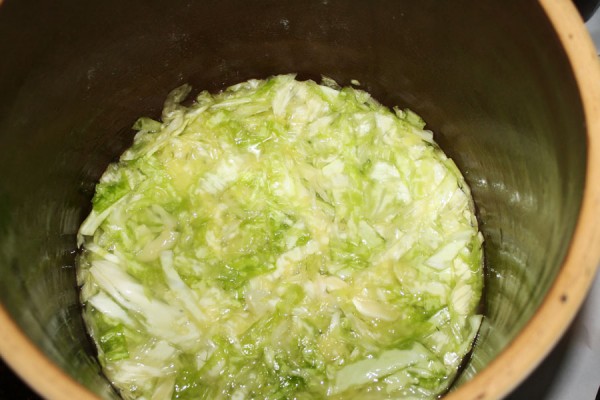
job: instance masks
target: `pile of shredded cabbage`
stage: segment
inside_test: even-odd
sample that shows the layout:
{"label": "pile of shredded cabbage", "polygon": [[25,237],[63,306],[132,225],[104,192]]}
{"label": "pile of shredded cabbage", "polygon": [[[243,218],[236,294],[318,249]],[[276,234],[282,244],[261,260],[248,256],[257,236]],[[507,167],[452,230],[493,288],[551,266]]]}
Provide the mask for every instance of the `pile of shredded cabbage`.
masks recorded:
{"label": "pile of shredded cabbage", "polygon": [[125,399],[364,399],[433,398],[447,389],[471,346],[482,318],[476,313],[482,290],[482,242],[468,188],[454,163],[441,152],[417,115],[407,110],[388,110],[363,91],[349,87],[341,88],[325,77],[323,84],[297,81],[292,74],[241,83],[218,94],[200,93],[191,107],[180,105],[191,89],[184,85],[168,95],[161,122],[146,118],[137,120],[134,144],[102,176],[93,199],[93,209],[79,230],[81,250],[78,273],[84,316],[105,373]]}

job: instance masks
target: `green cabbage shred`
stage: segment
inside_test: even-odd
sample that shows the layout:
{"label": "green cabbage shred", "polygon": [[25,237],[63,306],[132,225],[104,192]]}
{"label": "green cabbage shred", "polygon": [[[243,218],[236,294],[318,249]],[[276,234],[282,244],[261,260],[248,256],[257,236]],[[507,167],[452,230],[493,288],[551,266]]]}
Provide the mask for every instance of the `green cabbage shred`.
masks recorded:
{"label": "green cabbage shred", "polygon": [[324,84],[296,80],[295,75],[282,75],[263,80],[249,80],[217,94],[201,92],[190,107],[180,104],[192,90],[187,84],[174,90],[166,101],[161,121],[141,117],[134,125],[137,132],[132,146],[105,172],[96,188],[92,211],[80,228],[78,240],[83,249],[77,266],[85,319],[105,373],[125,399],[406,399],[431,399],[446,391],[471,347],[483,316],[477,314],[483,284],[482,237],[479,233],[469,189],[455,164],[438,148],[420,116],[409,110],[387,109],[363,91],[324,79]]}

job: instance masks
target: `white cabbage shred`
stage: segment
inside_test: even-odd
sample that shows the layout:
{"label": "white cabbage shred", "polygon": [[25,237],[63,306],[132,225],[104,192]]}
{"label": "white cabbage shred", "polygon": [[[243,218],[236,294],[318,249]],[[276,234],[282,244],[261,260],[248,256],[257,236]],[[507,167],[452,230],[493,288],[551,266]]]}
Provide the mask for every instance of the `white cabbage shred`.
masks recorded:
{"label": "white cabbage shred", "polygon": [[471,347],[482,318],[477,312],[482,290],[482,244],[468,187],[454,163],[439,150],[421,118],[409,110],[388,110],[362,91],[324,79],[324,85],[297,81],[292,74],[241,83],[218,94],[200,93],[191,107],[180,105],[191,90],[187,85],[173,91],[165,104],[162,122],[140,117],[133,146],[103,175],[96,189],[92,211],[81,227],[78,239],[82,246],[78,274],[86,323],[96,344],[103,370],[125,399],[293,399],[434,398],[446,390]]}

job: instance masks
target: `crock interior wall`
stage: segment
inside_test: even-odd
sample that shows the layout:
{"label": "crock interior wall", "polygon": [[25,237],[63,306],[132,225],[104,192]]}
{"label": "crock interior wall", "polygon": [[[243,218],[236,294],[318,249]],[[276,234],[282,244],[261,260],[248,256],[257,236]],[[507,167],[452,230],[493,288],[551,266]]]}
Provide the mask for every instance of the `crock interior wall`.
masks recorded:
{"label": "crock interior wall", "polygon": [[0,7],[0,274],[0,299],[29,337],[64,370],[102,396],[112,397],[93,355],[81,321],[74,275],[75,237],[78,226],[89,210],[95,182],[106,167],[131,143],[133,133],[129,128],[139,115],[158,116],[165,96],[173,88],[187,81],[197,90],[217,90],[249,78],[263,78],[273,74],[295,72],[302,78],[319,78],[322,73],[345,85],[355,78],[383,104],[412,108],[427,121],[441,147],[458,163],[472,189],[484,234],[487,267],[485,312],[487,317],[467,377],[481,368],[511,340],[539,305],[566,253],[580,204],[585,168],[585,128],[578,92],[561,45],[538,5],[517,0],[500,2],[462,1],[228,1],[127,1],[106,0],[101,2],[8,0]]}

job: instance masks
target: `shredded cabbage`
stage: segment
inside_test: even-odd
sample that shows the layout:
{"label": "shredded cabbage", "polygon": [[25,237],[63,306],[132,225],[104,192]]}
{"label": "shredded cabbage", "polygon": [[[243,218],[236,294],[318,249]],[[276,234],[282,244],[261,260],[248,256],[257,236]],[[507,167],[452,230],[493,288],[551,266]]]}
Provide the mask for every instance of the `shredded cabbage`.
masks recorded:
{"label": "shredded cabbage", "polygon": [[187,85],[174,90],[166,101],[161,122],[141,117],[133,126],[138,131],[133,144],[104,174],[97,185],[91,213],[82,224],[78,239],[82,246],[78,272],[84,316],[105,373],[125,399],[265,399],[434,398],[448,388],[472,344],[482,318],[476,313],[482,290],[482,243],[468,187],[454,163],[436,146],[422,119],[410,110],[388,110],[363,91],[350,87],[341,88],[332,80],[299,82],[292,74],[241,83],[215,95],[202,91],[190,107],[180,104],[191,91]]}

